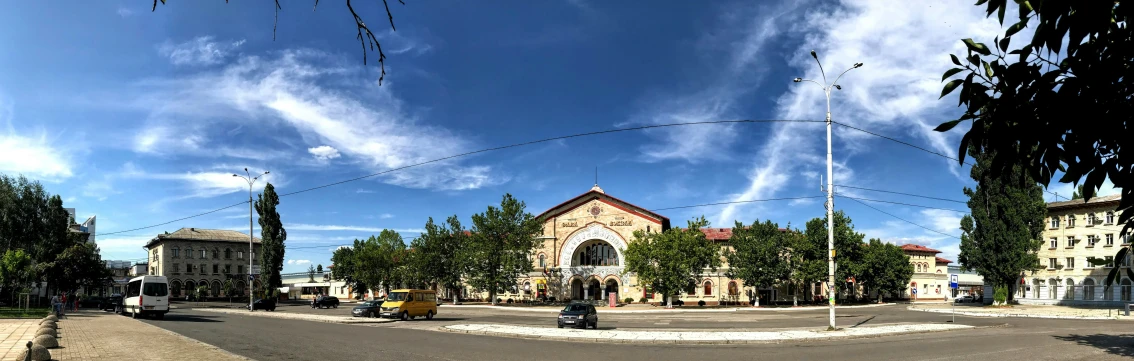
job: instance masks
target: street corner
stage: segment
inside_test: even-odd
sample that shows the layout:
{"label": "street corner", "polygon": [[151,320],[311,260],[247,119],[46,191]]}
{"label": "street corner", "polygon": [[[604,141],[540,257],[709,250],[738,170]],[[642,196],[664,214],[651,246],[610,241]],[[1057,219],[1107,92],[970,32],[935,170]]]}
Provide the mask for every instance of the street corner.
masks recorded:
{"label": "street corner", "polygon": [[332,323],[347,324],[374,324],[395,322],[395,319],[339,316],[305,314],[266,311],[256,312],[248,312],[247,310],[220,308],[194,308],[193,311],[221,313],[233,315],[250,316],[272,318]]}
{"label": "street corner", "polygon": [[955,324],[903,324],[839,329],[834,331],[803,329],[768,331],[677,331],[673,330],[657,331],[601,330],[584,330],[499,324],[458,324],[442,326],[439,330],[447,332],[492,336],[578,342],[661,344],[685,344],[689,345],[767,343],[773,343],[789,341],[816,341],[891,336],[907,334],[951,331],[976,328],[974,326]]}

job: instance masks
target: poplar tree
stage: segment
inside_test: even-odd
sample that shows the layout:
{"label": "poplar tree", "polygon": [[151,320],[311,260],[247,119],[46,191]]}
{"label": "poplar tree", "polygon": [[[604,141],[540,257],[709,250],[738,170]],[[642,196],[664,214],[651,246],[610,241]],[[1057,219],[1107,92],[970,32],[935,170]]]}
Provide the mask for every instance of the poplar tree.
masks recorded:
{"label": "poplar tree", "polygon": [[287,235],[286,231],[282,225],[281,219],[276,207],[280,202],[272,184],[268,183],[254,205],[259,218],[259,222],[262,232],[261,255],[260,259],[261,267],[261,283],[266,298],[273,296],[278,288],[282,286],[281,275],[285,253],[285,242]]}

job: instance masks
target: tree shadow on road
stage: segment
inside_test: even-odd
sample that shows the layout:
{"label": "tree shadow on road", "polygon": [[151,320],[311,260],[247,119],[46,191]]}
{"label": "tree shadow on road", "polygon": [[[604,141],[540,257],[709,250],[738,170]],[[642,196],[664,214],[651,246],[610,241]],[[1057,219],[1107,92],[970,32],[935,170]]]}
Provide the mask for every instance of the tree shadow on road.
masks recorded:
{"label": "tree shadow on road", "polygon": [[859,322],[850,327],[850,328],[854,328],[867,323],[877,317],[878,316],[872,316]]}
{"label": "tree shadow on road", "polygon": [[216,317],[210,316],[183,315],[177,315],[170,313],[172,314],[167,314],[163,320],[157,320],[155,321],[170,322],[222,322],[224,321],[215,320]]}
{"label": "tree shadow on road", "polygon": [[1080,345],[1095,347],[1101,349],[1110,354],[1129,357],[1134,357],[1134,334],[1121,335],[1099,334],[1093,335],[1083,335],[1053,336],[1058,340],[1074,342]]}

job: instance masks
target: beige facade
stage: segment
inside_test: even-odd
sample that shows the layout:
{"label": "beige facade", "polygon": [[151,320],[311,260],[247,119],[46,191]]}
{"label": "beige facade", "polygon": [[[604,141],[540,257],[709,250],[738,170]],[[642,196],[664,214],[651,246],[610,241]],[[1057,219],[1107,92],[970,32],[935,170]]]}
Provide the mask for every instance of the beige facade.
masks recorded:
{"label": "beige facade", "polygon": [[[639,283],[634,275],[624,272],[626,263],[623,252],[634,238],[634,232],[660,232],[670,228],[670,220],[663,216],[608,195],[596,185],[589,191],[539,214],[545,221],[541,237],[542,243],[534,252],[532,259],[534,272],[520,278],[514,287],[498,290],[498,299],[516,301],[546,298],[581,300],[608,300],[612,294],[620,302],[630,297],[635,304],[644,299],[651,303],[663,303],[663,295]],[[715,271],[706,270],[698,282],[681,294],[675,295],[675,299],[691,305],[703,300],[707,305],[730,304],[748,304],[751,295],[760,295],[761,299],[789,302],[797,295],[788,287],[769,288],[757,290],[743,285],[743,281],[727,277],[728,264],[722,255],[722,266]],[[731,228],[704,228],[707,239],[720,243],[722,251],[729,249],[727,242],[731,235]],[[822,286],[817,285],[798,295],[800,303],[811,300],[813,293],[825,294]],[[483,298],[488,294],[466,289],[464,297]]]}
{"label": "beige facade", "polygon": [[[208,286],[208,297],[225,297],[222,285],[227,279],[233,279],[235,290],[232,296],[242,296],[248,293],[249,256],[254,265],[259,265],[260,239],[255,237],[253,254],[249,255],[249,235],[234,231],[191,228],[182,228],[172,233],[160,234],[147,243],[145,247],[149,255],[148,274],[168,277],[172,295],[178,297],[185,295],[186,291],[195,289],[202,285]],[[252,286],[259,286],[258,279]]]}
{"label": "beige facade", "polygon": [[[1130,268],[1130,257],[1115,264],[1113,258],[1119,247],[1129,244],[1130,238],[1121,236],[1122,225],[1116,223],[1120,212],[1116,211],[1120,199],[1119,195],[1092,198],[1088,203],[1081,200],[1048,203],[1048,217],[1042,237],[1043,243],[1038,254],[1041,270],[1025,275],[1022,280],[1027,285],[1018,289],[1017,298],[1026,303],[1067,304],[1132,300],[1131,280],[1123,269],[1109,292],[1104,292],[1105,279],[1108,272],[1115,266]],[[1088,262],[1091,258],[1109,260],[1107,265],[1095,266]]]}
{"label": "beige facade", "polygon": [[909,257],[909,261],[914,268],[914,272],[910,284],[905,293],[905,297],[914,300],[946,300],[951,298],[951,293],[949,289],[948,266],[952,261],[937,256],[941,251],[919,245],[907,244],[901,246],[904,253]]}

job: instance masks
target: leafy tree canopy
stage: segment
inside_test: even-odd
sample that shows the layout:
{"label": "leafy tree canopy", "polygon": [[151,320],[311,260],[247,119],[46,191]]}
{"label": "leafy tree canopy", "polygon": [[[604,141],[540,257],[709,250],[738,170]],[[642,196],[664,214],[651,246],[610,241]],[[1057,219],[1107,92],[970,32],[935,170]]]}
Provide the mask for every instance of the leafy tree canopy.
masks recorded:
{"label": "leafy tree canopy", "polygon": [[[863,258],[864,234],[855,232],[852,221],[843,210],[834,212],[834,246],[836,253],[836,282],[841,282],[851,277],[856,277],[860,275],[860,264]],[[828,233],[827,229],[828,219],[824,218],[814,218],[806,223],[805,236],[810,246],[805,248],[806,254],[806,259],[818,261],[822,266],[822,280],[826,280],[827,270]]]}
{"label": "leafy tree canopy", "polygon": [[460,258],[466,272],[468,284],[478,289],[488,290],[491,302],[495,305],[497,289],[508,287],[515,284],[518,277],[531,271],[533,267],[530,258],[532,251],[539,244],[536,237],[542,233],[542,222],[531,214],[525,211],[525,203],[516,199],[509,193],[503,197],[499,208],[490,205],[485,212],[472,215],[473,225],[467,246],[463,247]]}
{"label": "leafy tree canopy", "polygon": [[746,226],[739,222],[735,223],[729,242],[732,248],[724,254],[729,264],[728,277],[742,279],[746,286],[762,288],[778,284],[789,278],[791,271],[789,264],[789,256],[791,236],[789,232],[780,231],[779,225],[768,220],[762,223],[757,220],[751,226]]}
{"label": "leafy tree canopy", "polygon": [[913,266],[910,262],[908,257],[899,246],[889,243],[885,243],[878,239],[871,239],[865,249],[860,269],[862,274],[859,280],[865,288],[879,291],[878,294],[880,301],[884,292],[893,295],[902,294],[911,280],[914,272]]}
{"label": "leafy tree canopy", "polygon": [[413,266],[427,283],[434,283],[444,288],[453,290],[461,286],[463,266],[460,257],[461,249],[468,237],[456,215],[448,218],[446,222],[439,225],[434,223],[431,216],[425,226],[425,232],[411,242],[411,247],[414,251]]}
{"label": "leafy tree canopy", "polygon": [[[700,229],[710,224],[704,217],[689,221],[686,229],[672,228],[660,233],[654,232],[635,231],[633,239],[625,250],[626,266],[625,271],[635,273],[640,284],[649,285],[664,295],[673,295],[686,288],[690,283],[694,283],[704,274],[706,269],[716,270],[722,263],[719,246],[708,240]],[[672,307],[672,297],[666,297]]]}
{"label": "leafy tree canopy", "polygon": [[285,255],[285,242],[287,235],[276,208],[280,204],[279,199],[272,184],[268,183],[254,205],[259,218],[259,224],[262,230],[261,245],[261,276],[266,282],[266,290],[276,290],[282,286],[281,274]]}

